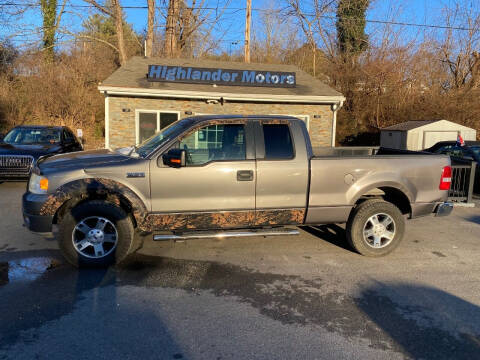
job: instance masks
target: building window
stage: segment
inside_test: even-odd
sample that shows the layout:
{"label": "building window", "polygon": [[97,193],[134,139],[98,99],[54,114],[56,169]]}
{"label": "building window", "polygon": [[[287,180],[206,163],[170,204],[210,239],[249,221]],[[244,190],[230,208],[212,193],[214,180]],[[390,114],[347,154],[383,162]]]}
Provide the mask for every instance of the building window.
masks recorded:
{"label": "building window", "polygon": [[136,145],[141,143],[155,134],[155,133],[168,126],[180,118],[180,112],[167,111],[157,110],[136,110]]}

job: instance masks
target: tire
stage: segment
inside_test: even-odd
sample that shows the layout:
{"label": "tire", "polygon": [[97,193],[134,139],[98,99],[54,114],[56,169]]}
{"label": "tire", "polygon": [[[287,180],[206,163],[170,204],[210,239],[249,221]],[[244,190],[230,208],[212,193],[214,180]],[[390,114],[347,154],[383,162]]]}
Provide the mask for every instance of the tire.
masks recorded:
{"label": "tire", "polygon": [[58,233],[56,234],[60,249],[63,255],[68,262],[77,267],[105,267],[122,262],[128,255],[133,246],[134,230],[132,218],[122,209],[111,203],[97,200],[93,200],[77,205],[65,214],[58,224]]}
{"label": "tire", "polygon": [[393,204],[380,199],[372,199],[364,202],[357,206],[352,212],[347,223],[346,229],[347,239],[353,248],[362,255],[372,257],[377,257],[386,255],[393,251],[400,243],[403,238],[405,230],[405,218],[399,209]]}

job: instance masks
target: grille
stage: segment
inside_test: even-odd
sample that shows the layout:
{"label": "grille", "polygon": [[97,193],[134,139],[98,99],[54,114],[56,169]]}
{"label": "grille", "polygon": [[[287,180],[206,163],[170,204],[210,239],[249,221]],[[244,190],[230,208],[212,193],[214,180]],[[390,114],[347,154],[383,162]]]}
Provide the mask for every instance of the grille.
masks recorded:
{"label": "grille", "polygon": [[29,155],[0,155],[0,177],[28,177],[30,173],[33,161],[33,157]]}

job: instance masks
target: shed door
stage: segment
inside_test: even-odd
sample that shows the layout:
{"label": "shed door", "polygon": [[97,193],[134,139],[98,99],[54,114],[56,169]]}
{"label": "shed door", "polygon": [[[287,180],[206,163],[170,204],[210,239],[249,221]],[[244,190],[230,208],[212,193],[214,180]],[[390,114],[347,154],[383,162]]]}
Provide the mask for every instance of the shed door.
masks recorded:
{"label": "shed door", "polygon": [[423,149],[428,148],[434,145],[438,142],[443,141],[453,141],[457,140],[458,131],[424,131],[423,142]]}

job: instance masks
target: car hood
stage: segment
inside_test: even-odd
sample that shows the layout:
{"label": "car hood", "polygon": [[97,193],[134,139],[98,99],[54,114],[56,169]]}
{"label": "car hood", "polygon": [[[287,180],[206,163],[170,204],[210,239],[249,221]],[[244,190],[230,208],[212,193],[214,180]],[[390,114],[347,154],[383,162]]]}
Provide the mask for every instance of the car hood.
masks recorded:
{"label": "car hood", "polygon": [[21,145],[15,145],[4,143],[0,143],[0,155],[30,155],[37,159],[40,156],[56,152],[61,148],[58,144],[43,144]]}
{"label": "car hood", "polygon": [[76,169],[85,169],[94,168],[100,166],[112,166],[122,162],[129,161],[129,157],[107,149],[100,150],[84,151],[57,155],[49,157],[45,159],[40,159],[39,163],[39,167],[42,173],[46,174],[60,170],[69,169],[69,170]]}

